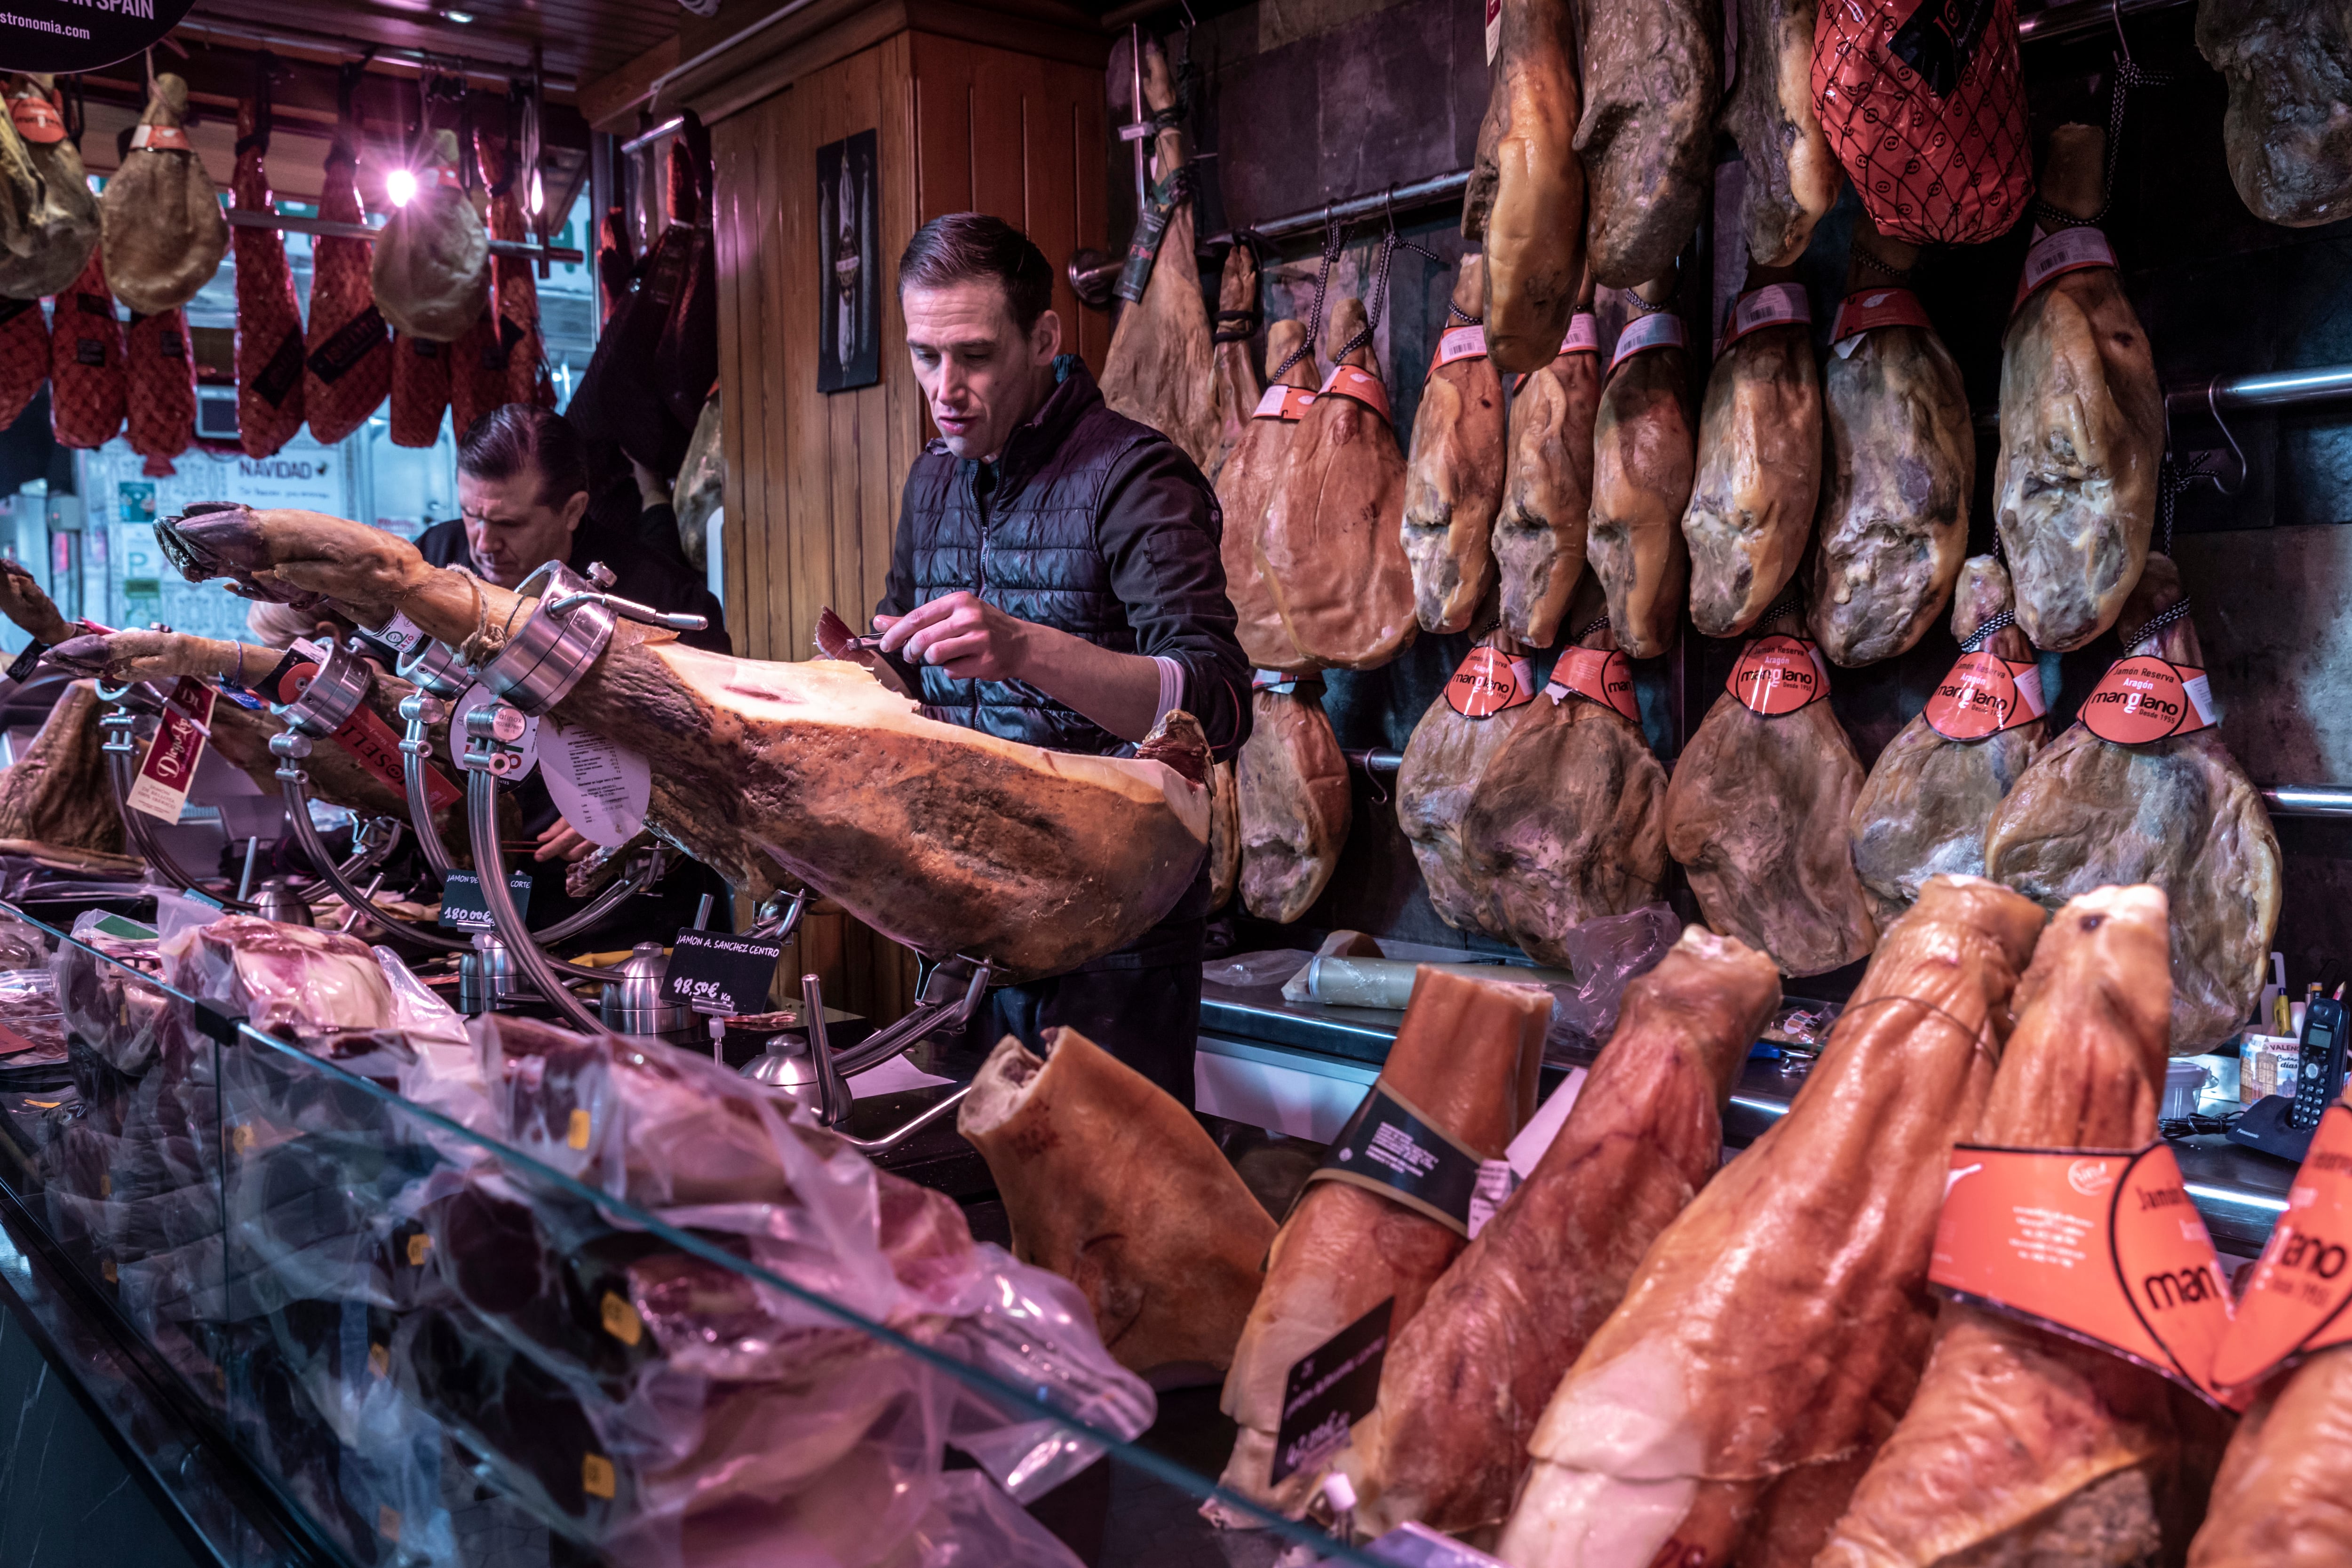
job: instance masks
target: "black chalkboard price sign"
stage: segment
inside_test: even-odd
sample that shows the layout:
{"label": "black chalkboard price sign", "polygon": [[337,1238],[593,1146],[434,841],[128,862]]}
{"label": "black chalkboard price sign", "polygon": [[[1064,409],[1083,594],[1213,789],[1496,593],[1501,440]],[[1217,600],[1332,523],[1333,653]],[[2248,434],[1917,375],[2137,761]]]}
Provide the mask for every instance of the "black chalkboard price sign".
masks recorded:
{"label": "black chalkboard price sign", "polygon": [[679,931],[664,974],[663,994],[700,1013],[731,1016],[767,1012],[770,987],[783,948],[781,941],[688,929]]}
{"label": "black chalkboard price sign", "polygon": [[[478,876],[472,872],[453,871],[445,877],[438,921],[442,927],[469,931],[494,931],[496,928],[482,891]],[[529,874],[518,871],[509,874],[508,886],[518,914],[527,919],[531,880]]]}
{"label": "black chalkboard price sign", "polygon": [[192,7],[193,0],[12,0],[0,10],[0,71],[69,73],[95,70],[138,55],[178,25]]}

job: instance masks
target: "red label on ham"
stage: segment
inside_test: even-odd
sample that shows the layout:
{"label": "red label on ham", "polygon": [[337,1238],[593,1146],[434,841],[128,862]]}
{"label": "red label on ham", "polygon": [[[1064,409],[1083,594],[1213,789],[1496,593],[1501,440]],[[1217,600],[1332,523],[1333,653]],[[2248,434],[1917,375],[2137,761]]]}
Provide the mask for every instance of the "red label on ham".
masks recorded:
{"label": "red label on ham", "polygon": [[1433,371],[1444,365],[1460,361],[1486,357],[1487,353],[1483,326],[1475,324],[1449,329],[1442,333],[1431,367]]}
{"label": "red label on ham", "polygon": [[1832,333],[1832,341],[1835,343],[1872,329],[1894,325],[1931,326],[1926,312],[1916,294],[1906,289],[1870,289],[1847,296],[1841,303]]}
{"label": "red label on ham", "polygon": [[1726,688],[1731,696],[1752,711],[1766,717],[1781,717],[1827,697],[1829,689],[1826,667],[1814,642],[1778,633],[1751,640],[1740,653]]}
{"label": "red label on ham", "polygon": [[2100,739],[2123,745],[2143,744],[2213,727],[2217,719],[2205,670],[2198,668],[2176,665],[2149,654],[2123,658],[2112,665],[2084,701],[2080,717],[2086,727]]}
{"label": "red label on ham", "polygon": [[1446,684],[1445,694],[1449,705],[1457,712],[1471,719],[1485,719],[1531,701],[1537,693],[1528,658],[1514,657],[1491,647],[1474,647]]}
{"label": "red label on ham", "polygon": [[2213,1379],[2223,1387],[2251,1391],[2286,1361],[2352,1341],[2352,1108],[2339,1101],[2326,1108],[2273,1232],[2238,1302],[2232,1329],[2214,1359]]}
{"label": "red label on ham", "polygon": [[2046,713],[2038,665],[2009,661],[1985,651],[1964,653],[1928,699],[1924,713],[1931,728],[1948,739],[1965,742],[1980,740],[2032,721]]}
{"label": "red label on ham", "polygon": [[67,133],[63,121],[56,108],[43,97],[24,97],[9,100],[9,110],[12,121],[20,137],[28,143],[48,145],[63,141]]}
{"label": "red label on ham", "polygon": [[1566,649],[1555,665],[1545,692],[1556,704],[1571,695],[1599,703],[1634,723],[1640,720],[1629,658],[1622,651],[1579,647]]}
{"label": "red label on ham", "polygon": [[1390,405],[1383,385],[1379,377],[1359,368],[1343,363],[1334,368],[1318,392],[1318,396],[1337,395],[1348,397],[1377,411],[1384,419],[1391,417]]}
{"label": "red label on ham", "polygon": [[1253,414],[1253,417],[1295,422],[1301,417],[1317,395],[1313,391],[1277,383],[1267,387]]}
{"label": "red label on ham", "polygon": [[[331,737],[343,750],[394,791],[405,791],[399,738],[373,710],[362,703]],[[305,660],[281,666],[266,685],[278,702],[289,704],[300,696],[317,672],[318,665]],[[457,803],[463,795],[438,768],[427,763],[425,773],[427,798],[436,812]]]}
{"label": "red label on ham", "polygon": [[2069,226],[2038,237],[2028,253],[2011,311],[2039,288],[2065,273],[2100,267],[2114,268],[2117,261],[2103,233],[2094,226]]}
{"label": "red label on ham", "polygon": [[1772,326],[1811,324],[1810,300],[1801,285],[1783,283],[1765,286],[1740,295],[1733,304],[1722,344],[1727,349],[1749,333]]}
{"label": "red label on ham", "polygon": [[1630,321],[1619,336],[1611,363],[1612,370],[1630,357],[1648,350],[1686,346],[1686,336],[1683,321],[1677,315],[1665,311],[1657,311],[1639,317]]}

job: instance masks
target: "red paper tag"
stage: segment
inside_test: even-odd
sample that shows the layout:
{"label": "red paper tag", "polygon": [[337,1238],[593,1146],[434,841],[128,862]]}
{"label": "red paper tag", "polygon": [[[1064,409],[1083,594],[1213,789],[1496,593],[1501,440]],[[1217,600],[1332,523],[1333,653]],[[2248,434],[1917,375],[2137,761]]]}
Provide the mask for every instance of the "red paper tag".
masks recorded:
{"label": "red paper tag", "polygon": [[185,804],[206,743],[205,736],[214,709],[214,689],[189,677],[178,679],[126,801],[132,807],[166,823],[176,823]]}
{"label": "red paper tag", "polygon": [[184,129],[158,124],[143,124],[135,128],[131,143],[131,149],[192,151],[191,143]]}
{"label": "red paper tag", "polygon": [[1253,418],[1278,419],[1287,422],[1296,422],[1315,400],[1316,393],[1277,382],[1268,386],[1253,413]]}
{"label": "red paper tag", "polygon": [[[400,739],[382,718],[362,701],[331,737],[344,751],[394,791],[404,797],[404,754],[400,749]],[[317,672],[318,665],[304,660],[281,668],[270,691],[264,693],[283,705],[299,698]],[[429,805],[436,812],[463,799],[462,793],[435,764],[425,765],[425,786]]]}
{"label": "red paper tag", "polygon": [[1481,720],[1531,701],[1536,692],[1528,658],[1509,656],[1496,648],[1482,646],[1474,647],[1446,684],[1445,696],[1450,707],[1465,717]]}
{"label": "red paper tag", "polygon": [[2032,1321],[2103,1347],[2184,1384],[2216,1403],[2225,1403],[2212,1383],[2215,1354],[2231,1331],[2231,1299],[2205,1225],[2187,1193],[2173,1152],[2160,1141],[2137,1152],[2020,1149],[1956,1144],[1929,1270],[1930,1284],[1962,1300]]}
{"label": "red paper tag", "polygon": [[1782,716],[1827,697],[1829,689],[1826,666],[1812,641],[1779,633],[1750,640],[1741,651],[1727,685],[1727,691],[1749,710],[1766,717]]}
{"label": "red paper tag", "polygon": [[1599,353],[1600,347],[1597,320],[1592,311],[1580,310],[1573,314],[1559,351],[1561,354],[1583,352]]}
{"label": "red paper tag", "polygon": [[1748,334],[1769,326],[1809,324],[1811,321],[1809,298],[1801,286],[1791,283],[1770,284],[1740,295],[1734,303],[1722,346],[1727,349]]}
{"label": "red paper tag", "polygon": [[2238,1304],[2233,1329],[2215,1357],[2212,1378],[2220,1386],[2248,1392],[2290,1359],[2352,1341],[2352,1109],[2341,1101],[2326,1106],[2281,1216]]}
{"label": "red paper tag", "polygon": [[16,129],[22,139],[35,144],[52,144],[66,139],[66,127],[55,106],[42,96],[12,98],[9,101],[9,112]]}
{"label": "red paper tag", "polygon": [[1391,410],[1383,384],[1378,376],[1351,365],[1343,364],[1334,367],[1317,395],[1318,397],[1336,394],[1354,400],[1378,411],[1383,418],[1391,418]]}
{"label": "red paper tag", "polygon": [[1686,336],[1681,318],[1671,312],[1660,311],[1644,315],[1629,321],[1618,338],[1611,362],[1612,370],[1633,355],[1649,350],[1686,347]]}
{"label": "red paper tag", "polygon": [[1894,325],[1931,326],[1926,312],[1913,290],[1896,288],[1867,290],[1849,295],[1841,302],[1832,333],[1832,342],[1838,342],[1872,329]]}
{"label": "red paper tag", "polygon": [[1949,740],[1976,741],[2032,721],[2047,713],[2038,664],[2011,662],[1982,650],[1963,654],[1929,698],[1924,713],[1931,728]]}
{"label": "red paper tag", "polygon": [[2212,727],[2217,719],[2204,669],[2175,665],[2151,655],[2136,655],[2113,663],[2081,707],[2080,720],[2099,738],[2118,744],[2142,744]]}
{"label": "red paper tag", "polygon": [[1448,329],[1442,333],[1431,367],[1432,371],[1457,361],[1486,357],[1487,352],[1482,325],[1474,324]]}
{"label": "red paper tag", "polygon": [[1557,704],[1572,694],[1605,707],[1633,722],[1639,723],[1639,712],[1629,660],[1622,651],[1574,647],[1565,650],[1555,664],[1544,693]]}
{"label": "red paper tag", "polygon": [[2096,267],[2116,268],[2116,258],[2103,233],[2094,226],[2070,226],[2039,237],[2028,253],[2011,311],[2034,291],[2063,273]]}

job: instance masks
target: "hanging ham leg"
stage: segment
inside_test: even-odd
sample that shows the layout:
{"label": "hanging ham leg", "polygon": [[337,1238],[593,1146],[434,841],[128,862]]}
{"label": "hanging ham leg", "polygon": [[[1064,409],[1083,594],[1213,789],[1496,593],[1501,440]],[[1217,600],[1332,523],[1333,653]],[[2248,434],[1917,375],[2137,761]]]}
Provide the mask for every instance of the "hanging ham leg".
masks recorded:
{"label": "hanging ham leg", "polygon": [[1604,286],[1626,289],[1667,271],[1694,232],[1702,205],[1712,188],[1712,155],[1719,87],[1719,7],[1692,0],[1635,0],[1632,3],[1589,5],[1583,11],[1581,72],[1585,100],[1575,145],[1587,172],[1591,206],[1588,239],[1592,274]]}
{"label": "hanging ham leg", "polygon": [[[1482,353],[1432,366],[1416,414],[1403,497],[1402,546],[1410,565],[1418,623],[1423,630],[1447,635],[1465,630],[1496,576],[1491,534],[1502,492],[1505,414],[1501,384],[1493,360]],[[1484,258],[1472,252],[1464,256],[1452,303],[1452,321],[1477,321],[1486,305]]]}
{"label": "hanging ham leg", "polygon": [[1264,1279],[1261,1268],[1278,1227],[1189,1110],[1171,1096],[1071,1028],[1050,1028],[1043,1060],[1008,1036],[989,1058],[958,1114],[957,1128],[984,1156],[1009,1213],[1013,1255],[1071,1280],[1086,1295],[1106,1349],[1133,1372],[1181,1367],[1225,1369]]}
{"label": "hanging ham leg", "polygon": [[53,77],[46,74],[12,74],[4,79],[7,115],[21,142],[26,164],[38,183],[38,197],[24,210],[23,250],[16,254],[0,254],[0,298],[28,301],[64,292],[100,244],[100,216],[77,145],[67,136]]}
{"label": "hanging ham leg", "polygon": [[[1828,445],[1818,519],[1809,625],[1831,660],[1847,668],[1874,663],[1909,650],[1946,607],[1966,551],[1969,509],[1975,475],[1975,437],[1958,367],[1930,326],[1892,324],[1865,331],[1828,358],[1822,372],[1822,400]],[[1848,298],[1868,300],[1872,277],[1907,271],[1919,255],[1916,246],[1878,237],[1864,216],[1857,218],[1846,287]]]}
{"label": "hanging ham leg", "polygon": [[[14,425],[49,377],[52,349],[48,327],[37,300],[0,298],[0,431]],[[71,296],[61,297],[68,303]]]}
{"label": "hanging ham leg", "polygon": [[1748,256],[1763,267],[1793,267],[1809,242],[1813,227],[1835,202],[1844,176],[1818,119],[1812,83],[1813,36],[1817,7],[1809,0],[1738,0],[1738,70],[1722,115],[1723,126],[1737,140],[1746,170],[1742,220]]}
{"label": "hanging ham leg", "polygon": [[2352,209],[2352,81],[2346,66],[2352,58],[2352,18],[2339,6],[2293,0],[2200,0],[2196,26],[2198,49],[2229,86],[2222,136],[2232,182],[2250,212],[2266,223],[2302,227],[2332,223]]}
{"label": "hanging ham leg", "polygon": [[[1104,363],[1100,384],[1108,406],[1165,433],[1207,473],[1215,463],[1219,426],[1213,383],[1211,328],[1194,259],[1195,231],[1194,205],[1188,194],[1171,210],[1141,300],[1122,310]],[[1160,114],[1173,108],[1177,95],[1164,53],[1156,38],[1143,39],[1143,89],[1148,113]],[[1160,130],[1154,146],[1154,179],[1165,183],[1189,163],[1188,139],[1180,126]]]}
{"label": "hanging ham leg", "polygon": [[[321,236],[313,242],[313,273],[307,338],[305,405],[314,440],[331,446],[348,437],[389,395],[392,376],[391,346],[387,327],[373,298],[371,242]],[[329,222],[357,224],[364,221],[355,178],[359,130],[346,120],[339,128],[327,157],[319,216]]]}
{"label": "hanging ham leg", "polygon": [[[1457,710],[1442,689],[1415,726],[1403,754],[1395,784],[1397,820],[1420,868],[1427,897],[1441,919],[1456,929],[1500,934],[1489,886],[1472,867],[1464,839],[1466,809],[1479,790],[1487,767],[1522,721],[1537,717],[1541,699],[1475,719]],[[1524,653],[1506,633],[1483,639],[1485,644],[1514,657]]]}
{"label": "hanging ham leg", "polygon": [[1231,900],[1238,888],[1241,857],[1236,763],[1227,762],[1215,763],[1211,773],[1211,813],[1208,853],[1212,881],[1210,911],[1221,910]]}
{"label": "hanging ham leg", "polygon": [[1363,669],[1387,663],[1412,640],[1416,631],[1412,574],[1399,539],[1406,469],[1388,416],[1362,301],[1343,298],[1333,310],[1326,340],[1336,374],[1348,368],[1370,382],[1341,378],[1365,394],[1362,397],[1334,390],[1318,396],[1296,425],[1272,489],[1258,540],[1261,572],[1291,638],[1304,658],[1328,667]]}
{"label": "hanging ham leg", "polygon": [[[300,430],[305,417],[303,325],[281,232],[272,227],[232,227],[236,299],[236,353],[239,447],[250,458],[272,456]],[[265,163],[270,133],[268,65],[259,66],[256,96],[241,101],[238,108],[238,150],[233,196],[239,211],[275,216]]]}
{"label": "hanging ham leg", "polygon": [[[1293,1516],[1307,1502],[1318,1468],[1304,1464],[1277,1484],[1270,1477],[1286,1376],[1294,1363],[1382,1302],[1392,1300],[1390,1342],[1408,1326],[1465,1242],[1454,1228],[1364,1187],[1334,1180],[1311,1183],[1277,1234],[1267,1261],[1265,1281],[1244,1329],[1224,1388],[1223,1408],[1241,1427],[1221,1484]],[[1532,1110],[1551,998],[1541,987],[1476,979],[1423,967],[1418,972],[1404,1018],[1381,1074],[1380,1086],[1402,1098],[1425,1121],[1485,1160],[1497,1160]],[[1243,1524],[1212,1500],[1202,1513],[1220,1523]]]}
{"label": "hanging ham leg", "polygon": [[[1298,421],[1272,416],[1247,418],[1215,482],[1223,520],[1222,549],[1228,595],[1236,610],[1238,639],[1253,668],[1291,673],[1318,668],[1302,654],[1286,628],[1268,584],[1259,544],[1267,506]],[[1273,322],[1267,331],[1267,366],[1283,384],[1311,392],[1320,380],[1310,351],[1282,368],[1305,343],[1307,327],[1295,320]],[[1220,345],[1221,356],[1235,345]]]}
{"label": "hanging ham leg", "polygon": [[[2000,438],[1994,483],[1996,521],[2016,589],[2018,618],[2036,647],[2063,652],[2081,647],[2113,626],[2147,557],[2165,437],[2165,412],[2148,342],[2114,268],[2093,267],[2061,274],[2019,304],[2004,338],[2000,404]],[[2104,131],[2067,124],[2053,130],[2041,184],[2043,201],[2086,220],[2103,205]]]}
{"label": "hanging ham leg", "polygon": [[1721,1110],[1751,1044],[1781,999],[1771,960],[1693,925],[1655,967],[1628,984],[1616,1027],[1563,1126],[1528,1178],[1440,1279],[1419,1315],[1392,1342],[1381,1375],[1379,1403],[1338,1463],[1359,1494],[1358,1531],[1374,1536],[1412,1519],[1456,1534],[1501,1524],[1528,1463],[1527,1444],[1554,1388],[1618,1301],[1647,1247],[1716,1172],[1722,1157]]}
{"label": "hanging ham leg", "polygon": [[2208,1513],[2190,1547],[2188,1568],[2327,1568],[2352,1559],[2352,1345],[2321,1351],[2285,1375],[2246,1415],[2229,1448],[2211,1493]]}
{"label": "hanging ham leg", "polygon": [[[1594,487],[1594,423],[1600,399],[1602,361],[1595,351],[1563,352],[1519,382],[1512,397],[1501,510],[1496,518],[1492,549],[1502,584],[1501,614],[1504,629],[1530,647],[1549,647],[1559,638],[1562,616],[1584,570]],[[1580,309],[1591,306],[1589,289]]]}
{"label": "hanging ham leg", "polygon": [[[1821,384],[1808,326],[1784,323],[1757,328],[1727,347],[1711,370],[1702,405],[1696,479],[1682,525],[1691,557],[1691,609],[1695,625],[1706,636],[1726,637],[1746,634],[1792,578],[1811,533],[1821,486],[1822,458]],[[1774,280],[1751,269],[1751,288]]]}
{"label": "hanging ham leg", "polygon": [[[1924,712],[1908,722],[1881,753],[1855,802],[1850,826],[1854,870],[1889,919],[1909,904],[1927,879],[1941,874],[1985,874],[1984,840],[1991,817],[2047,739],[2047,723],[2039,718],[1972,742],[1948,739],[1933,728]],[[1954,604],[1952,633],[1963,644],[1989,621],[2012,607],[2008,574],[1998,560],[1989,555],[1970,558],[1964,565]],[[2033,664],[2035,655],[2021,632],[2012,624],[1993,632],[1979,650],[2015,664]]]}
{"label": "hanging ham leg", "polygon": [[[1621,648],[1635,659],[1660,657],[1672,646],[1679,626],[1689,574],[1689,554],[1681,526],[1695,479],[1696,445],[1688,402],[1689,363],[1684,348],[1665,346],[1633,354],[1606,373],[1594,418],[1589,560],[1606,596],[1608,612]],[[1634,290],[1651,304],[1663,304],[1673,293],[1674,279],[1666,275]]]}
{"label": "hanging ham leg", "polygon": [[415,448],[436,446],[449,409],[453,345],[399,332],[394,335],[392,352],[392,376],[389,410],[389,437],[394,445]]}
{"label": "hanging ham leg", "polygon": [[100,196],[101,247],[110,280],[121,302],[136,315],[155,315],[184,306],[211,279],[228,247],[229,235],[213,179],[183,129],[188,108],[188,86],[180,77],[165,72],[152,77],[148,101],[123,162]]}
{"label": "hanging ham leg", "polygon": [[[2116,1354],[1970,1305],[1943,1302],[1933,1348],[1908,1411],[1872,1463],[1817,1563],[1818,1568],[1909,1568],[1997,1562],[2058,1563],[2073,1568],[2126,1568],[2158,1559],[2164,1545],[2158,1504],[2170,1484],[2175,1436],[2165,1379]],[[2041,937],[2016,994],[2016,1024],[1971,1140],[1998,1146],[2105,1152],[2142,1147],[2156,1139],[2169,1027],[2166,900],[2158,889],[2106,887],[2070,900]]]}
{"label": "hanging ham leg", "polygon": [[1835,1512],[1817,1496],[1775,1500],[1775,1492],[1808,1491],[1909,1398],[1932,1327],[1924,1289],[1951,1144],[1975,1126],[2010,1025],[2010,998],[2043,922],[2032,902],[1980,879],[1937,878],[1886,937],[1790,1111],[1702,1190],[1649,1248],[1617,1309],[1595,1333],[1553,1394],[1530,1443],[1531,1469],[1496,1551],[1514,1568],[1717,1568],[1730,1562],[1794,1561]]}
{"label": "hanging ham leg", "polygon": [[1302,918],[1329,881],[1350,827],[1351,805],[1347,764],[1320,702],[1321,683],[1309,677],[1289,693],[1263,689],[1252,693],[1253,728],[1235,762],[1241,863],[1239,887],[1244,908],[1258,918],[1287,924]]}
{"label": "hanging ham leg", "polygon": [[193,440],[195,412],[195,372],[184,316],[176,307],[151,316],[134,317],[126,334],[127,435],[132,449],[146,459],[142,471],[151,476],[164,477],[175,473],[171,459],[184,452]]}
{"label": "hanging ham leg", "polygon": [[[495,319],[506,358],[506,402],[529,404],[537,400],[546,375],[546,361],[533,262],[521,257],[493,255],[490,263],[492,291],[490,312]],[[488,217],[490,238],[520,242],[530,237],[518,182],[529,177],[511,164],[509,146],[478,128],[475,135],[478,168],[491,193]]]}
{"label": "hanging ham leg", "polygon": [[[829,660],[783,664],[740,660],[691,649],[625,620],[608,648],[553,713],[659,761],[647,816],[657,832],[755,898],[803,881],[884,934],[928,954],[960,952],[993,961],[1013,975],[1053,974],[1121,946],[1155,924],[1193,881],[1208,837],[1207,749],[1190,714],[1171,714],[1150,746],[1170,762],[1087,757],[1045,751],[924,719],[856,665]],[[396,605],[429,635],[486,658],[533,606],[497,585],[427,565],[408,542],[377,529],[314,513],[236,509],[189,518],[174,532],[209,574],[236,577],[249,594],[285,600],[322,594],[345,606],[361,625],[381,625]]]}
{"label": "hanging ham leg", "polygon": [[[1260,275],[1255,246],[1238,241],[1230,247],[1222,274],[1219,309],[1213,339],[1213,400],[1216,419],[1216,446],[1205,472],[1213,484],[1221,484],[1224,466],[1244,437],[1265,389],[1249,348],[1260,321]],[[1269,359],[1269,368],[1280,361]]]}
{"label": "hanging ham leg", "polygon": [[[2242,1027],[2263,985],[2281,902],[2281,853],[2259,794],[2213,728],[2132,746],[2111,744],[2078,723],[2040,752],[2003,801],[1986,831],[1986,873],[2053,909],[2078,893],[2110,884],[2151,883],[2165,889],[2170,901],[2174,1053],[2194,1054],[2223,1042]],[[2151,554],[2124,614],[2124,625],[2135,630],[2183,597],[2178,572],[2166,556]],[[2192,620],[2183,617],[2132,647],[2179,665],[2201,668],[2205,662]]]}
{"label": "hanging ham leg", "polygon": [[1572,0],[1501,0],[1499,47],[1465,205],[1464,236],[1483,245],[1488,271],[1487,345],[1497,369],[1532,373],[1554,358],[1576,302],[1584,267],[1586,177],[1574,146],[1580,110]]}

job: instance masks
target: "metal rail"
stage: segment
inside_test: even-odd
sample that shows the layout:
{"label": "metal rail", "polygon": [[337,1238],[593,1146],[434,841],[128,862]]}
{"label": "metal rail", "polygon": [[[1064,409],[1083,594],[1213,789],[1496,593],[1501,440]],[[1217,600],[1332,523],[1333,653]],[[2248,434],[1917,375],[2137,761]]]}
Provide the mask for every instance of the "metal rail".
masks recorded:
{"label": "metal rail", "polygon": [[[570,1024],[595,1038],[614,1033],[562,982],[558,971],[575,967],[557,964],[539,949],[514,905],[506,883],[507,871],[499,841],[497,811],[497,777],[486,770],[468,775],[467,818],[484,900],[494,925],[526,982],[555,1007]],[[605,979],[593,971],[585,971],[588,977]]]}
{"label": "metal rail", "polygon": [[[321,237],[376,240],[383,231],[371,226],[255,211],[231,210],[224,214],[232,226],[297,232]],[[523,242],[490,238],[488,243],[490,254],[553,262],[584,263],[585,252],[575,248],[546,247]]]}
{"label": "metal rail", "polygon": [[2276,784],[2258,786],[2267,810],[2273,816],[2324,818],[2352,817],[2352,786],[2331,784]]}
{"label": "metal rail", "polygon": [[2288,370],[2230,377],[2214,377],[2202,384],[2173,387],[2167,392],[2168,408],[2183,411],[2281,408],[2333,401],[2352,396],[2352,364]]}

